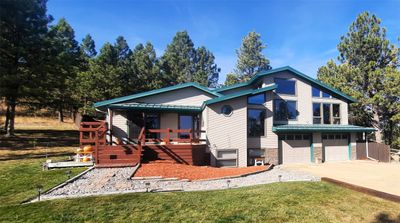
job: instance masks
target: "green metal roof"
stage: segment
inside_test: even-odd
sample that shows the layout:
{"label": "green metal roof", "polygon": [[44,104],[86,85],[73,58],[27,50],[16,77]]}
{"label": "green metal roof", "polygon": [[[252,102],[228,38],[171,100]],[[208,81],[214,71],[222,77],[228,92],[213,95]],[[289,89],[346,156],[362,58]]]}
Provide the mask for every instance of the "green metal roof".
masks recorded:
{"label": "green metal roof", "polygon": [[254,84],[259,78],[267,76],[278,72],[285,71],[289,71],[293,73],[295,75],[312,83],[313,84],[318,86],[324,89],[349,101],[350,102],[357,102],[357,100],[346,94],[325,84],[320,81],[310,77],[293,68],[289,66],[284,66],[286,67],[283,67],[261,72],[257,74],[252,78],[249,81],[240,83],[233,85],[228,86],[215,89],[213,91],[217,92],[221,92],[237,88]]}
{"label": "green metal roof", "polygon": [[225,95],[215,98],[205,101],[204,105],[208,105],[232,99],[243,96],[248,95],[252,95],[260,93],[267,91],[276,89],[277,87],[276,83],[271,85],[263,88],[255,89],[251,89],[245,90],[230,94]]}
{"label": "green metal roof", "polygon": [[188,83],[179,84],[177,85],[163,88],[144,92],[127,96],[121,97],[116,98],[99,102],[95,103],[93,107],[100,107],[116,103],[118,103],[126,101],[144,97],[162,93],[166,92],[180,89],[190,87],[194,87],[209,94],[216,96],[221,96],[221,94],[217,92],[215,92],[206,87],[200,85],[200,84],[192,82],[188,82]]}
{"label": "green metal roof", "polygon": [[122,110],[126,110],[147,111],[162,111],[181,112],[186,112],[197,113],[202,111],[202,107],[197,106],[193,106],[173,105],[160,104],[140,103],[126,103],[122,104],[113,104],[108,107],[112,109]]}
{"label": "green metal roof", "polygon": [[286,124],[288,125],[284,125],[274,126],[272,129],[273,132],[281,133],[290,132],[303,132],[301,133],[308,132],[372,132],[377,130],[371,127],[367,127],[351,125],[347,125],[331,124],[333,125],[327,124]]}

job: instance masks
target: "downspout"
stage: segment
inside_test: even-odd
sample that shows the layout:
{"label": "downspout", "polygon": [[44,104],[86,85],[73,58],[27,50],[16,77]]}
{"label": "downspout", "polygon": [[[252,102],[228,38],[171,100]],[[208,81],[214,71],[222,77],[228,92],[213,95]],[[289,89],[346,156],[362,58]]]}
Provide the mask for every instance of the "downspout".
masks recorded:
{"label": "downspout", "polygon": [[379,161],[371,157],[369,157],[369,149],[368,144],[369,146],[367,136],[365,132],[363,132],[364,137],[366,141],[366,157],[371,160],[375,161]]}

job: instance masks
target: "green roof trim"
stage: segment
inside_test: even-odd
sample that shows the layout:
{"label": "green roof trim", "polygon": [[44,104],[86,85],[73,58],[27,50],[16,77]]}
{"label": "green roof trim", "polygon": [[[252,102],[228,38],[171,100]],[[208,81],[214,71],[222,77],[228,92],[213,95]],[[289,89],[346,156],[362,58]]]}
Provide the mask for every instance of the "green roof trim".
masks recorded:
{"label": "green roof trim", "polygon": [[350,102],[357,102],[357,100],[350,96],[344,93],[325,84],[320,81],[310,77],[303,73],[289,66],[285,66],[285,67],[278,68],[265,71],[259,73],[254,76],[250,80],[245,82],[219,88],[213,90],[213,91],[218,92],[220,92],[246,86],[254,84],[259,78],[267,76],[278,72],[285,71],[289,71],[291,72],[297,76],[311,82],[311,83],[320,87],[343,98],[344,98]]}
{"label": "green roof trim", "polygon": [[241,91],[231,94],[224,95],[219,97],[215,98],[205,101],[204,105],[208,105],[232,99],[243,96],[248,95],[252,95],[260,93],[267,91],[273,90],[277,88],[277,84],[273,84],[266,87],[257,89],[250,89]]}
{"label": "green roof trim", "polygon": [[272,129],[273,132],[280,133],[290,133],[297,132],[301,133],[322,132],[372,132],[377,130],[371,127],[367,127],[351,125],[328,124],[286,124],[288,125],[284,125],[274,126]]}
{"label": "green roof trim", "polygon": [[126,96],[103,101],[95,103],[94,106],[96,108],[108,105],[122,102],[135,99],[167,92],[189,87],[194,87],[200,90],[217,97],[222,96],[220,93],[212,91],[212,90],[197,83],[191,82],[187,82],[189,83],[185,83],[172,86],[154,90],[144,92]]}
{"label": "green roof trim", "polygon": [[126,103],[124,104],[113,104],[109,106],[109,108],[119,110],[127,110],[148,111],[166,111],[179,112],[198,113],[202,111],[202,107],[198,106],[194,106],[174,105],[161,104],[141,103]]}

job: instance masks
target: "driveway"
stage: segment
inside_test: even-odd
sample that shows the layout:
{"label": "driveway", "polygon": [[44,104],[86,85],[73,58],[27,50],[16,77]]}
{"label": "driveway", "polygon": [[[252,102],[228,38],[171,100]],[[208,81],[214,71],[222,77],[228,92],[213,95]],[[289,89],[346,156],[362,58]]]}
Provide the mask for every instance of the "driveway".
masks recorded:
{"label": "driveway", "polygon": [[379,163],[372,161],[367,161],[355,160],[357,161],[336,162],[317,164],[297,164],[283,165],[281,168],[289,170],[297,170],[307,172],[318,176],[331,178],[348,183],[373,189],[396,195],[400,196],[400,164],[396,163]]}

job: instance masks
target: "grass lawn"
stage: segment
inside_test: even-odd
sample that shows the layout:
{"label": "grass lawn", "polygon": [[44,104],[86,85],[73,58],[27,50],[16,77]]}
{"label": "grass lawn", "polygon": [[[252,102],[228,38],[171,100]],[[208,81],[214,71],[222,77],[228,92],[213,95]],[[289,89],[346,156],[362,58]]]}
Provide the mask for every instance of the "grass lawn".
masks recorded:
{"label": "grass lawn", "polygon": [[142,193],[57,200],[39,202],[30,204],[5,206],[0,207],[0,221],[9,222],[395,222],[400,221],[400,204],[386,201],[326,183],[320,182],[293,182],[289,183],[281,183],[243,188],[217,191],[194,192],[156,193]]}
{"label": "grass lawn", "polygon": [[[76,175],[87,168],[74,168],[58,169],[42,171],[42,164],[46,159],[24,159],[22,160],[0,161],[0,206],[18,204],[31,197],[37,195],[37,186],[38,184],[42,185],[44,190],[46,190],[68,179],[66,171],[71,170],[73,175]],[[66,157],[56,157],[56,159],[61,159]]]}

